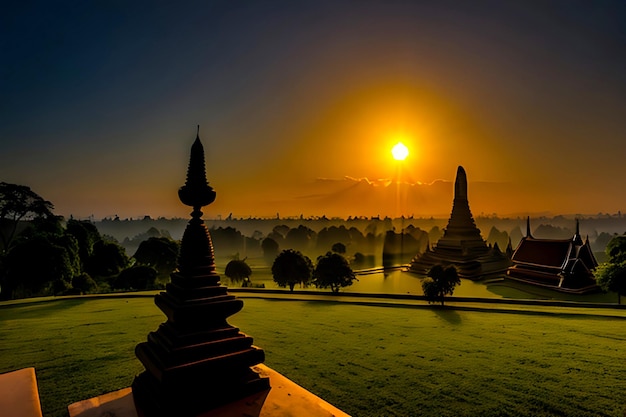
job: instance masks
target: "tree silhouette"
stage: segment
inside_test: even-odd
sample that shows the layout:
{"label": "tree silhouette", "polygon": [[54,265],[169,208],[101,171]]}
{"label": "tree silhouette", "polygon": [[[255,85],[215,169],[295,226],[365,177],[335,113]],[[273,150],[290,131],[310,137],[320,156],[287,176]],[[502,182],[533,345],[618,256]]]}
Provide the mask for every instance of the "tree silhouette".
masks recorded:
{"label": "tree silhouette", "polygon": [[297,228],[293,228],[288,231],[285,237],[284,242],[285,247],[301,251],[307,250],[316,237],[316,233],[309,228],[303,225],[299,225]]}
{"label": "tree silhouette", "polygon": [[94,244],[92,256],[90,258],[86,267],[86,271],[92,276],[109,277],[117,274],[129,265],[129,259],[125,252],[124,248],[117,244],[112,242],[106,242],[101,240]]}
{"label": "tree silhouette", "polygon": [[153,267],[157,272],[159,277],[167,280],[170,274],[176,269],[179,244],[171,238],[165,237],[151,237],[141,243],[133,256],[138,265],[144,265]]}
{"label": "tree silhouette", "polygon": [[439,301],[444,305],[444,295],[452,295],[455,287],[461,283],[456,268],[452,265],[445,268],[439,264],[435,264],[429,271],[426,278],[422,281],[422,288],[425,296],[429,303]]}
{"label": "tree silhouette", "polygon": [[52,217],[53,204],[45,200],[26,186],[0,182],[0,233],[1,253],[6,253],[9,249],[17,233],[18,227],[21,221],[27,221],[42,217]]}
{"label": "tree silhouette", "polygon": [[113,281],[111,285],[113,289],[122,290],[140,290],[153,289],[157,287],[156,280],[157,276],[157,272],[153,267],[140,265],[141,266],[134,266],[124,269]]}
{"label": "tree silhouette", "polygon": [[80,221],[71,219],[67,221],[66,228],[66,232],[74,237],[78,243],[80,259],[84,268],[88,263],[93,254],[94,245],[98,242],[102,240],[102,238],[96,226],[92,223],[88,221]]}
{"label": "tree silhouette", "polygon": [[8,253],[5,259],[4,272],[2,283],[2,298],[21,298],[42,295],[55,295],[60,294],[71,287],[72,278],[80,272],[80,267],[76,241],[73,237],[65,235],[55,236],[34,233],[26,239],[19,239]]}
{"label": "tree silhouette", "polygon": [[98,284],[86,273],[81,273],[83,274],[78,275],[73,278],[71,283],[72,287],[72,293],[79,294],[95,293],[98,289]]}
{"label": "tree silhouette", "polygon": [[356,278],[346,258],[337,253],[329,252],[325,255],[318,257],[316,268],[313,273],[314,283],[317,288],[330,288],[333,293],[339,292],[340,288],[352,285]]}
{"label": "tree silhouette", "polygon": [[317,235],[317,245],[318,250],[326,250],[334,244],[338,242],[348,245],[351,241],[350,233],[347,228],[343,225],[339,226],[334,226],[326,227],[319,231]]}
{"label": "tree silhouette", "polygon": [[267,237],[261,242],[261,246],[264,258],[268,265],[271,265],[277,256],[279,251],[279,245],[272,237]]}
{"label": "tree silhouette", "polygon": [[342,254],[342,255],[346,253],[346,245],[340,242],[336,242],[338,243],[333,244],[331,248],[331,251],[335,253]]}
{"label": "tree silhouette", "polygon": [[275,259],[271,269],[274,281],[281,287],[289,287],[292,292],[296,284],[306,285],[310,280],[312,275],[313,267],[311,260],[300,252],[292,249],[288,249],[282,251]]}
{"label": "tree silhouette", "polygon": [[242,287],[248,287],[250,282],[249,278],[252,273],[250,266],[243,260],[236,259],[230,261],[226,266],[225,271],[225,275],[234,283],[242,283]]}

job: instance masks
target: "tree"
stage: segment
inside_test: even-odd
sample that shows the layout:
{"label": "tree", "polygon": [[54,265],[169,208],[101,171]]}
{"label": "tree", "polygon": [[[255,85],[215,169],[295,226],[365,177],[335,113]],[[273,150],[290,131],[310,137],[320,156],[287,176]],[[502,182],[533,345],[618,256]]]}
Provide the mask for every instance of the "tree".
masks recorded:
{"label": "tree", "polygon": [[425,296],[429,303],[439,301],[444,305],[444,299],[445,295],[452,295],[454,290],[455,286],[461,284],[456,268],[452,265],[445,268],[442,265],[438,264],[431,267],[426,277],[422,282],[422,288]]}
{"label": "tree", "polygon": [[333,244],[331,248],[331,251],[335,253],[342,254],[342,255],[346,253],[346,245],[340,242],[336,242],[338,243]]}
{"label": "tree", "polygon": [[156,282],[157,272],[154,268],[147,266],[134,266],[125,269],[113,280],[112,287],[113,289],[124,290],[140,290],[153,289],[157,287]]}
{"label": "tree", "polygon": [[2,246],[0,253],[6,253],[10,248],[12,243],[16,236],[20,222],[27,221],[42,217],[44,218],[53,216],[52,212],[53,206],[51,202],[45,200],[26,186],[0,182],[0,242]]}
{"label": "tree", "polygon": [[101,240],[94,244],[93,253],[86,266],[86,272],[95,277],[109,277],[117,274],[129,265],[129,260],[123,247],[118,244],[111,242],[106,242]]}
{"label": "tree", "polygon": [[80,221],[71,219],[67,221],[66,228],[67,233],[75,237],[78,243],[80,257],[83,267],[87,265],[91,256],[93,255],[93,248],[96,243],[102,240],[102,238],[96,226],[89,221]]}
{"label": "tree", "polygon": [[73,277],[81,272],[81,267],[78,243],[74,237],[66,233],[62,226],[60,216],[51,215],[46,217],[38,217],[29,221],[30,225],[16,236],[7,252],[1,255],[0,281],[1,291],[0,298],[5,299],[45,295],[53,295],[65,293],[67,289],[71,289],[71,281]]}
{"label": "tree", "polygon": [[271,269],[274,281],[281,287],[289,287],[292,292],[296,284],[307,285],[310,280],[312,275],[313,267],[311,260],[300,252],[292,249],[288,249],[282,251],[275,259]]}
{"label": "tree", "polygon": [[234,283],[238,283],[242,282],[242,287],[248,287],[250,282],[250,278],[252,271],[249,265],[243,260],[236,259],[230,261],[226,266],[225,271],[225,275]]}
{"label": "tree", "polygon": [[267,237],[261,242],[261,246],[263,254],[263,256],[266,261],[268,265],[274,261],[278,254],[279,249],[279,245],[272,237]]}
{"label": "tree", "polygon": [[618,304],[621,303],[621,296],[626,293],[626,235],[620,235],[614,237],[608,244],[606,248],[606,253],[608,257],[607,262],[600,264],[595,270],[596,283],[605,291],[612,291],[617,293],[618,297]]}
{"label": "tree", "polygon": [[626,235],[619,235],[611,239],[608,244],[605,251],[608,257],[608,262],[615,263],[626,261]]}
{"label": "tree", "polygon": [[19,239],[5,257],[4,274],[2,285],[2,298],[20,298],[43,295],[54,295],[62,293],[67,289],[71,288],[71,282],[73,277],[81,272],[78,260],[77,247],[76,243],[68,245],[67,239],[73,240],[73,238],[65,236],[50,236],[43,234],[34,234],[27,239]]}
{"label": "tree", "polygon": [[330,287],[333,293],[339,292],[340,288],[352,285],[356,277],[345,257],[337,253],[329,252],[325,255],[318,257],[317,264],[313,273],[314,283],[317,288],[326,288]]}
{"label": "tree", "polygon": [[150,266],[157,270],[158,276],[166,280],[169,276],[177,267],[177,260],[179,249],[179,243],[168,237],[160,236],[162,237],[151,237],[141,242],[133,257],[138,265],[143,265]]}
{"label": "tree", "polygon": [[71,283],[72,287],[72,292],[76,294],[82,294],[93,293],[98,290],[98,286],[96,282],[86,273],[81,273],[83,274],[78,275],[73,278]]}
{"label": "tree", "polygon": [[285,237],[284,242],[284,246],[290,248],[297,250],[303,251],[308,249],[312,242],[315,238],[315,232],[309,228],[303,225],[299,225],[297,228],[293,228],[288,231]]}
{"label": "tree", "polygon": [[618,304],[621,304],[621,296],[626,293],[626,261],[620,262],[608,262],[600,264],[595,270],[596,283],[605,291],[609,291],[616,292],[618,296]]}

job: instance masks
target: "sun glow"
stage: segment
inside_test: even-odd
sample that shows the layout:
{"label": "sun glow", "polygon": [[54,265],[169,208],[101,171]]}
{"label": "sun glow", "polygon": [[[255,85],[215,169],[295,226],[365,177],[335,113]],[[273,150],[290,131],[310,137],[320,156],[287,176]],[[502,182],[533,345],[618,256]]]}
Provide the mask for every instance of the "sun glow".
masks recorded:
{"label": "sun glow", "polygon": [[409,154],[409,150],[408,149],[403,143],[399,142],[392,148],[391,152],[394,159],[400,161],[405,160]]}

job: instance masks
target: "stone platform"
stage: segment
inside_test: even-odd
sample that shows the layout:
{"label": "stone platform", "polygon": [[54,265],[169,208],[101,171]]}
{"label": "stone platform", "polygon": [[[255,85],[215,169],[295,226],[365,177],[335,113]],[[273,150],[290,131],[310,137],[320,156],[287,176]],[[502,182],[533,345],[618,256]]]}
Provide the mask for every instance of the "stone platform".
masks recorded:
{"label": "stone platform", "polygon": [[[252,367],[263,376],[269,377],[271,388],[249,396],[207,412],[197,417],[299,417],[303,416],[312,417],[348,417],[350,416],[263,364]],[[68,408],[70,417],[143,417],[137,414],[134,403],[131,388],[126,388],[72,404]]]}
{"label": "stone platform", "polygon": [[42,417],[41,409],[36,378],[35,369],[31,367],[22,369],[16,371],[0,374],[0,415],[4,417]]}

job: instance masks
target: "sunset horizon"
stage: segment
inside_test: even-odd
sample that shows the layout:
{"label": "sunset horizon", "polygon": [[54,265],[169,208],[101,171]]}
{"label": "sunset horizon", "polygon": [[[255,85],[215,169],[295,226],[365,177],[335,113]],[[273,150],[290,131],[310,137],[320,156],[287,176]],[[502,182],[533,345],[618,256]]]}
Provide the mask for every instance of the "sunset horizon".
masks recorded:
{"label": "sunset horizon", "polygon": [[[616,213],[626,207],[626,196],[617,186],[626,181],[623,159],[626,127],[626,65],[623,4],[609,1],[599,6],[588,4],[471,2],[360,2],[358,7],[350,1],[290,2],[276,0],[261,4],[222,2],[152,6],[55,3],[13,4],[6,10],[11,19],[0,29],[6,50],[0,86],[4,99],[0,107],[0,181],[26,185],[55,205],[55,213],[68,217],[187,217],[188,211],[177,199],[197,125],[205,148],[208,180],[218,195],[207,216],[265,217],[286,216],[448,216],[452,199],[452,185],[457,165],[467,169],[471,207],[475,215],[585,214]],[[397,159],[391,151],[400,142],[407,148]]]}

